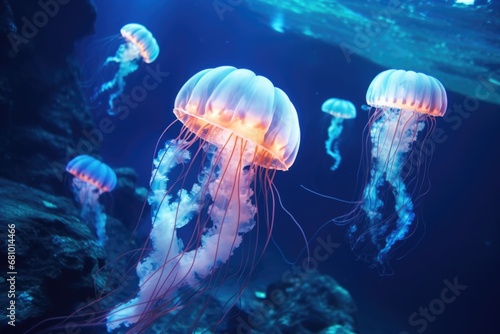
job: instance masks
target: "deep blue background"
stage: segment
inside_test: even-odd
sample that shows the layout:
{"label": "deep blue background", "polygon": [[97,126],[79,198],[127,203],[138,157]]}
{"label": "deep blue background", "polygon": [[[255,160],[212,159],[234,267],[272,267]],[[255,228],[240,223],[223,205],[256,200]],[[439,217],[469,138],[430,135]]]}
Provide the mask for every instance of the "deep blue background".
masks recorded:
{"label": "deep blue background", "polygon": [[[170,74],[125,120],[115,119],[116,130],[105,136],[102,151],[105,161],[113,167],[132,166],[138,171],[141,185],[148,186],[155,144],[164,128],[174,120],[172,109],[176,94],[186,80],[202,69],[224,65],[248,68],[268,78],[287,93],[299,113],[302,136],[302,144],[295,164],[289,172],[277,174],[276,183],[286,206],[300,223],[309,237],[326,221],[347,212],[350,207],[337,201],[318,197],[300,188],[302,184],[328,195],[351,200],[359,196],[358,170],[362,145],[362,132],[367,120],[366,112],[359,108],[364,102],[365,90],[375,75],[385,69],[359,58],[347,65],[339,48],[297,35],[277,33],[264,25],[241,5],[226,13],[221,22],[210,1],[109,0],[95,1],[98,11],[96,34],[78,44],[78,57],[85,65],[83,74],[90,84],[102,84],[90,71],[116,50],[103,42],[103,38],[117,35],[124,24],[134,22],[144,24],[156,37],[161,49],[157,64]],[[481,102],[478,109],[467,118],[448,122],[437,120],[437,127],[445,131],[448,140],[436,146],[429,172],[432,185],[417,211],[419,224],[410,246],[417,246],[402,259],[393,263],[394,276],[382,277],[354,257],[345,238],[345,228],[331,225],[322,230],[322,234],[341,244],[333,256],[319,266],[321,272],[330,274],[349,290],[358,305],[361,330],[365,333],[398,333],[404,330],[416,334],[416,328],[408,324],[409,315],[439,296],[444,287],[443,280],[458,277],[458,282],[469,287],[427,328],[426,333],[468,333],[491,332],[497,325],[491,311],[498,310],[499,287],[498,283],[500,203],[500,150],[500,107]],[[324,152],[328,117],[320,112],[321,103],[329,97],[340,97],[351,101],[358,106],[358,118],[345,126],[341,148],[344,159],[337,172],[329,172],[331,162]],[[274,235],[285,254],[291,258],[297,255],[303,244],[300,234],[283,212],[278,210]],[[140,83],[146,72],[143,64],[137,72],[128,77],[126,90]],[[448,91],[449,106],[464,103],[466,97]],[[97,120],[105,116],[105,106],[93,105],[92,112]],[[167,138],[175,137],[178,133],[171,133]]]}

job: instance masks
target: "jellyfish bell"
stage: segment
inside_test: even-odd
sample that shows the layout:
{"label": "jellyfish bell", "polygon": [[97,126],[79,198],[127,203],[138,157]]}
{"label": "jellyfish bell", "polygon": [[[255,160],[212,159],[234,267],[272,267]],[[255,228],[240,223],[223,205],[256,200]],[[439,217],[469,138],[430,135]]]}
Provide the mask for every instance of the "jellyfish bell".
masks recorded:
{"label": "jellyfish bell", "polygon": [[115,188],[117,181],[116,174],[110,167],[98,160],[88,155],[79,155],[68,162],[65,170],[73,176],[72,185],[72,190],[78,203],[81,205],[81,217],[90,224],[95,225],[98,241],[102,246],[107,239],[105,227],[106,225],[106,215],[102,206],[99,202],[99,196],[103,193],[110,192]]}
{"label": "jellyfish bell", "polygon": [[[139,290],[135,295],[115,307],[107,315],[107,327],[109,332],[128,326],[133,331],[143,331],[160,318],[174,313],[192,304],[201,293],[220,287],[228,271],[222,268],[236,252],[240,263],[234,275],[243,287],[249,274],[259,260],[269,240],[274,218],[274,207],[269,203],[272,198],[272,183],[276,170],[288,170],[295,161],[300,143],[300,132],[296,110],[285,93],[274,86],[269,80],[250,71],[229,66],[223,66],[198,72],[183,85],[176,98],[173,112],[182,125],[179,136],[167,142],[154,161],[149,199],[152,217],[151,250],[137,265],[136,272],[139,279]],[[245,235],[255,228],[267,231],[267,237],[253,236],[254,250],[244,252],[241,246]],[[202,302],[196,319],[200,319],[208,305]],[[183,238],[179,235],[190,225],[191,233]],[[182,298],[185,288],[192,289],[189,298]],[[188,325],[194,330],[197,326],[196,321]],[[229,308],[235,302],[234,298],[227,302]],[[176,176],[172,171],[177,168],[181,170]]]}
{"label": "jellyfish bell", "polygon": [[122,37],[126,40],[129,45],[128,47],[131,49],[137,49],[143,61],[148,64],[154,62],[157,58],[159,54],[159,47],[157,42],[152,33],[148,30],[142,25],[135,23],[131,23],[122,27],[120,31]]}
{"label": "jellyfish bell", "polygon": [[79,155],[69,161],[66,167],[66,171],[75,177],[73,181],[75,183],[85,183],[89,189],[93,187],[98,191],[99,194],[106,192],[110,192],[115,188],[117,181],[116,174],[109,166],[90,156],[86,155]]}
{"label": "jellyfish bell", "polygon": [[[218,147],[225,146],[229,137],[239,138],[247,145],[254,145],[253,164],[269,169],[288,170],[295,160],[300,142],[300,136],[297,114],[293,105],[283,91],[275,87],[267,78],[255,75],[252,71],[244,69],[236,69],[230,66],[222,66],[217,68],[200,72],[190,79],[183,87],[177,96],[175,103],[174,114],[190,132]],[[214,88],[209,96],[207,92],[213,84]]]}
{"label": "jellyfish bell", "polygon": [[445,89],[439,80],[431,76],[425,74],[412,71],[396,70],[393,69],[384,71],[377,75],[372,81],[366,93],[366,103],[372,107],[382,110],[397,109],[410,111],[414,113],[432,116],[441,117],[446,113],[447,107],[447,98]]}
{"label": "jellyfish bell", "polygon": [[370,84],[366,94],[366,100],[371,112],[368,128],[371,143],[369,164],[370,169],[367,173],[367,180],[359,206],[359,212],[349,230],[349,235],[353,250],[368,261],[384,275],[393,273],[388,264],[395,246],[410,236],[414,227],[415,213],[413,200],[422,196],[426,172],[419,172],[423,164],[428,163],[431,153],[424,150],[426,140],[435,126],[435,117],[443,117],[447,109],[447,100],[445,88],[437,79],[422,73],[400,70],[387,70],[377,75]]}
{"label": "jellyfish bell", "polygon": [[324,112],[338,118],[351,119],[356,117],[356,108],[352,102],[346,100],[335,98],[328,99],[322,104],[321,109]]}
{"label": "jellyfish bell", "polygon": [[352,102],[336,98],[331,98],[322,103],[321,110],[325,113],[332,116],[328,130],[328,137],[325,142],[325,146],[327,154],[334,159],[334,163],[330,168],[332,171],[337,170],[342,160],[339,148],[339,142],[343,129],[343,123],[345,119],[352,119],[356,117],[356,108]]}

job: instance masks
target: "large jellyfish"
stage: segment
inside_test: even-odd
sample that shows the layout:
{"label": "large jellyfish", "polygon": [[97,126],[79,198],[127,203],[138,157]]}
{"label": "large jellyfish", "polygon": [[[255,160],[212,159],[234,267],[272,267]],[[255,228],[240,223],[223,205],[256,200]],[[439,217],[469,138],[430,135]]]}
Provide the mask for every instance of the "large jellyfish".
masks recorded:
{"label": "large jellyfish", "polygon": [[[447,99],[444,87],[437,79],[421,73],[399,70],[387,70],[377,75],[371,83],[366,94],[366,100],[372,111],[368,128],[371,141],[371,158],[369,180],[364,189],[361,204],[361,216],[350,228],[349,232],[354,250],[378,267],[381,274],[390,274],[391,270],[388,266],[391,251],[396,244],[407,237],[415,217],[412,195],[419,195],[423,185],[421,181],[426,171],[420,171],[419,167],[426,160],[431,159],[423,149],[424,145],[423,141],[428,138],[429,132],[423,134],[426,123],[430,123],[430,132],[435,126],[435,117],[444,115],[447,108]],[[417,150],[416,154],[410,154],[413,150]]]}
{"label": "large jellyfish", "polygon": [[86,222],[95,226],[95,228],[99,244],[104,245],[107,239],[106,230],[106,215],[102,206],[99,202],[99,196],[105,192],[110,192],[115,188],[117,180],[115,172],[110,167],[96,159],[87,155],[79,155],[70,161],[66,167],[67,172],[73,175],[72,188],[74,194],[77,201],[81,206],[81,216]]}
{"label": "large jellyfish", "polygon": [[[216,271],[219,267],[227,262],[241,244],[243,235],[262,224],[270,232],[273,225],[274,206],[267,207],[273,193],[272,184],[276,170],[288,170],[295,160],[300,142],[300,132],[296,110],[285,93],[276,87],[265,77],[257,76],[249,70],[223,66],[198,72],[185,83],[176,97],[174,113],[183,126],[178,137],[167,142],[154,161],[149,200],[152,213],[152,228],[150,235],[152,250],[137,266],[136,271],[139,278],[139,290],[134,298],[114,308],[107,316],[107,327],[109,332],[122,326],[133,326],[133,332],[143,332],[156,318],[181,308],[179,288],[190,287],[200,293],[206,290],[225,274],[226,270]],[[261,257],[255,248],[244,257],[240,246],[238,258],[240,263],[254,266]],[[270,239],[268,234],[261,243],[264,249]],[[178,235],[186,228],[190,233],[182,238]],[[254,242],[259,241],[259,233],[251,237]],[[242,275],[242,268],[234,276]],[[189,297],[189,303],[193,303],[194,297]],[[243,277],[239,282],[244,285]]]}
{"label": "large jellyfish", "polygon": [[157,58],[159,54],[159,47],[156,40],[153,36],[150,31],[140,24],[132,23],[122,27],[120,31],[124,41],[119,47],[115,55],[107,58],[104,65],[111,63],[117,63],[119,67],[117,72],[112,79],[101,86],[96,95],[112,90],[109,96],[108,105],[108,113],[112,115],[116,114],[114,101],[123,93],[125,85],[125,77],[132,73],[138,69],[138,64],[140,60],[148,64],[154,62]]}
{"label": "large jellyfish", "polygon": [[338,147],[340,136],[343,130],[343,123],[345,119],[352,119],[356,117],[356,108],[350,101],[334,98],[330,98],[323,103],[321,109],[324,112],[331,115],[332,117],[330,125],[328,129],[328,137],[325,143],[326,153],[334,159],[334,164],[330,167],[333,172],[338,168],[341,162],[341,155]]}

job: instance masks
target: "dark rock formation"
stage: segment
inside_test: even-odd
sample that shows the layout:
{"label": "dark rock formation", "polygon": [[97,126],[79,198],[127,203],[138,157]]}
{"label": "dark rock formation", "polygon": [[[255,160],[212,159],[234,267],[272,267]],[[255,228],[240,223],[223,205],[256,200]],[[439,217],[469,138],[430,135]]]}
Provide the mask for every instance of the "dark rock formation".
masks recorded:
{"label": "dark rock formation", "polygon": [[[124,168],[116,168],[115,171],[118,181],[115,189],[112,194],[113,198],[113,202],[117,204],[116,208],[112,208],[110,211],[113,216],[125,224],[130,230],[134,230],[139,220],[142,218],[147,220],[149,225],[149,217],[150,215],[149,206],[146,201],[148,189],[144,188],[136,188],[137,177],[137,173],[131,168],[122,167]],[[147,229],[149,233],[149,227]]]}
{"label": "dark rock formation", "polygon": [[[95,298],[95,291],[103,289],[106,283],[102,275],[98,275],[98,270],[105,264],[105,255],[103,249],[97,245],[96,239],[88,225],[79,219],[79,210],[69,198],[54,196],[21,184],[0,178],[0,197],[2,201],[0,208],[0,226],[2,226],[2,235],[7,234],[7,227],[14,229],[13,238],[3,237],[0,241],[0,257],[7,259],[8,246],[14,246],[9,249],[15,253],[15,259],[9,272],[15,272],[15,298],[8,298],[7,292],[0,294],[0,305],[9,305],[10,299],[15,301],[16,328],[9,327],[3,318],[0,324],[0,332],[6,333],[15,328],[21,334],[38,321],[56,316],[67,316],[69,310],[74,310],[78,304]],[[1,276],[2,286],[7,286],[5,274]],[[13,242],[8,244],[10,238]]]}
{"label": "dark rock formation", "polygon": [[13,26],[10,33],[3,37],[10,45],[10,49],[2,49],[12,58],[18,58],[24,53],[34,53],[54,63],[64,61],[72,49],[75,41],[94,32],[94,23],[96,16],[96,12],[91,0],[2,0],[6,13],[11,13]]}
{"label": "dark rock formation", "polygon": [[[14,23],[14,18],[11,7],[7,0],[0,0],[0,31],[4,37],[0,41],[8,41],[7,35],[10,33],[14,33],[18,30]],[[7,43],[1,43],[2,48],[7,45]]]}
{"label": "dark rock formation", "polygon": [[94,8],[89,0],[58,0],[42,2],[53,4],[51,8],[42,6],[38,1],[20,0],[12,1],[2,0],[0,27],[7,34],[2,34],[0,58],[0,176],[8,178],[52,193],[65,194],[64,173],[65,164],[76,154],[96,154],[99,148],[85,139],[84,131],[91,131],[94,127],[86,106],[84,97],[79,87],[78,68],[71,60],[71,50],[76,40],[92,32],[96,14]]}
{"label": "dark rock formation", "polygon": [[265,294],[265,298],[259,300],[249,301],[247,305],[252,305],[249,310],[235,318],[233,331],[237,332],[268,333],[284,334],[288,333],[301,334],[320,333],[325,334],[329,333],[346,334],[355,333],[356,327],[355,315],[356,307],[348,291],[341,287],[332,277],[313,272],[309,272],[305,275],[293,277],[285,281],[279,281],[269,285]]}
{"label": "dark rock formation", "polygon": [[[121,222],[109,216],[107,218],[107,231],[109,239],[104,249],[98,245],[94,229],[80,218],[80,209],[71,197],[56,196],[0,177],[0,225],[5,233],[14,225],[13,241],[15,257],[14,267],[10,271],[15,271],[15,298],[8,298],[6,293],[0,294],[0,303],[7,306],[12,299],[16,304],[16,329],[20,334],[41,321],[58,316],[67,317],[76,309],[95,300],[100,293],[106,294],[120,285],[121,274],[131,257],[119,257],[130,250],[138,247],[136,242],[130,238],[130,233]],[[9,238],[5,237],[0,242],[0,257],[8,259]],[[8,332],[12,329],[3,320],[0,324],[0,332]],[[2,286],[8,286],[6,280],[4,274],[0,279]],[[116,302],[105,300],[109,305],[104,305],[109,307]],[[52,326],[57,323],[53,321],[46,324]],[[46,326],[43,325],[34,332],[38,332]]]}
{"label": "dark rock formation", "polygon": [[[23,332],[43,320],[57,316],[67,317],[77,308],[96,298],[96,292],[105,294],[119,284],[119,278],[111,282],[108,273],[115,268],[121,273],[127,260],[111,261],[128,250],[138,247],[123,223],[108,214],[113,212],[128,225],[136,224],[145,196],[145,191],[135,190],[135,172],[129,169],[117,169],[118,183],[116,196],[107,194],[100,198],[106,209],[109,240],[105,250],[97,244],[95,232],[80,217],[80,209],[74,201],[70,188],[70,175],[64,171],[68,161],[78,154],[99,155],[99,145],[88,138],[88,133],[96,128],[88,111],[86,100],[80,88],[79,67],[72,57],[73,46],[76,40],[93,32],[96,13],[91,0],[0,0],[0,226],[6,236],[10,224],[15,224],[15,298],[8,297],[3,291],[0,297],[0,304],[6,306],[13,300],[16,304],[16,328],[8,326],[4,318],[0,323],[0,332]],[[8,237],[1,239],[0,257],[5,260],[8,255]],[[5,272],[0,279],[3,287],[8,284]],[[37,328],[34,332],[38,332],[52,322]]]}

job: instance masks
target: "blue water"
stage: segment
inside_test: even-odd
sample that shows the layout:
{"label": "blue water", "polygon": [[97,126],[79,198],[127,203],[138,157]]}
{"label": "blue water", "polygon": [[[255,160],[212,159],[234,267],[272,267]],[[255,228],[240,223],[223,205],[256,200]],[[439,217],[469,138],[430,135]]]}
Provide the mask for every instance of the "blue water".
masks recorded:
{"label": "blue water", "polygon": [[[222,22],[211,1],[173,1],[145,0],[109,1],[95,1],[98,12],[95,35],[79,43],[77,56],[80,61],[94,68],[100,62],[95,52],[101,53],[102,39],[117,34],[124,24],[134,22],[145,24],[158,40],[161,50],[158,60],[151,67],[160,66],[161,70],[170,74],[123,120],[114,118],[115,131],[105,136],[102,151],[104,160],[113,167],[130,166],[138,170],[140,186],[148,186],[156,141],[166,126],[175,119],[172,110],[175,96],[185,81],[202,69],[224,65],[247,68],[270,79],[274,85],[284,90],[296,107],[301,124],[302,142],[298,157],[291,171],[276,175],[276,184],[285,205],[305,230],[306,235],[312,236],[325,221],[345,213],[351,207],[338,201],[321,198],[302,189],[301,184],[321,193],[349,200],[358,200],[360,186],[364,181],[359,171],[363,140],[362,133],[367,121],[366,111],[362,109],[366,89],[374,76],[386,69],[359,58],[347,65],[337,47],[299,35],[278,33],[262,23],[242,4],[225,13]],[[439,299],[446,284],[443,280],[453,281],[455,277],[467,288],[434,319],[428,322],[424,333],[488,333],[498,326],[491,314],[495,307],[500,290],[497,277],[500,245],[499,175],[500,113],[498,106],[480,102],[476,105],[465,96],[448,92],[450,118],[437,120],[437,127],[444,130],[447,139],[436,146],[428,172],[431,186],[417,210],[418,229],[400,251],[401,259],[393,262],[394,276],[382,277],[354,256],[345,237],[346,228],[331,224],[319,232],[340,244],[333,255],[317,268],[323,273],[331,275],[351,293],[359,309],[360,333],[416,333],[420,326],[412,326],[408,320],[411,314]],[[344,157],[340,168],[334,172],[330,171],[331,162],[323,149],[328,123],[320,109],[322,102],[333,96],[352,101],[358,108],[358,117],[345,127],[340,148]],[[303,244],[301,234],[284,212],[278,210],[273,236],[287,258],[296,258]],[[143,66],[127,80],[129,89],[141,83],[147,67]],[[92,110],[96,120],[106,117],[105,106],[93,105]],[[286,266],[273,245],[268,249],[277,266]],[[83,77],[90,78],[93,74],[84,70]],[[90,96],[92,90],[86,87],[86,93]],[[457,112],[462,104],[464,112]]]}

